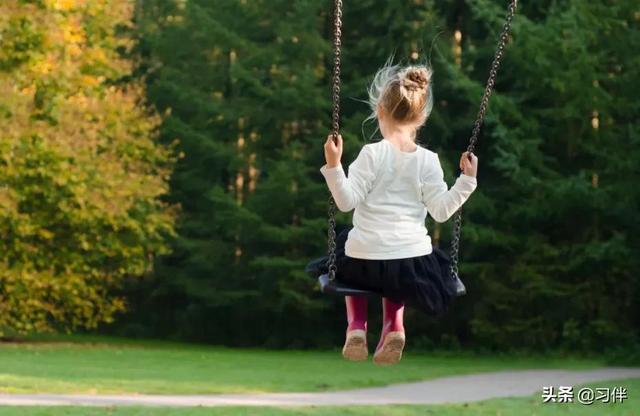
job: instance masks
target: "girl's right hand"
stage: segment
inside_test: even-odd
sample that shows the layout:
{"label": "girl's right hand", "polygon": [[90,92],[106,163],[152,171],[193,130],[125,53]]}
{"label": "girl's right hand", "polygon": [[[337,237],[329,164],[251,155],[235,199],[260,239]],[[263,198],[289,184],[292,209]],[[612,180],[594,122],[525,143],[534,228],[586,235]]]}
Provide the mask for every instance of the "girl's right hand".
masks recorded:
{"label": "girl's right hand", "polygon": [[467,152],[463,152],[460,161],[460,168],[465,175],[469,176],[476,177],[478,164],[478,158],[472,153]]}
{"label": "girl's right hand", "polygon": [[332,134],[329,134],[326,141],[324,145],[324,149],[325,157],[327,164],[327,168],[332,168],[337,166],[341,164],[341,157],[343,149],[343,145],[342,136],[338,133],[337,139],[337,143],[334,143],[333,136]]}

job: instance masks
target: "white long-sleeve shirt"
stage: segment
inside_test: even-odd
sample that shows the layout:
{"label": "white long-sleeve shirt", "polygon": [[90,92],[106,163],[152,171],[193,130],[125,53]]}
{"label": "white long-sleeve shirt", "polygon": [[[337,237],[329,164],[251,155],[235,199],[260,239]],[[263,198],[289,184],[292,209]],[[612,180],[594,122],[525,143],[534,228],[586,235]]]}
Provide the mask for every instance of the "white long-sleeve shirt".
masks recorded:
{"label": "white long-sleeve shirt", "polygon": [[477,186],[476,178],[461,173],[450,190],[444,179],[444,174],[437,154],[419,145],[414,152],[404,152],[385,138],[377,142],[365,144],[356,158],[349,166],[347,178],[341,164],[331,168],[325,164],[320,168],[338,209],[343,212],[353,211],[353,228],[349,231],[344,253],[350,257],[366,259],[397,259],[423,255],[432,253],[431,239],[426,229],[425,220],[428,212],[438,223],[449,219],[468,198]]}

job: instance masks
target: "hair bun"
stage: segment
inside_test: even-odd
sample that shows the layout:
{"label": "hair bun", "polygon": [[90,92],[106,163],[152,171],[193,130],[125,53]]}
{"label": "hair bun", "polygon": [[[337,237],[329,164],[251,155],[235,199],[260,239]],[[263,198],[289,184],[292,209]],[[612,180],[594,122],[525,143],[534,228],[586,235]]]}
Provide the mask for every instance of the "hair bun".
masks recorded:
{"label": "hair bun", "polygon": [[425,68],[418,67],[414,67],[408,69],[402,78],[401,81],[402,86],[409,92],[414,92],[426,89],[429,83],[430,79],[430,75],[429,71]]}

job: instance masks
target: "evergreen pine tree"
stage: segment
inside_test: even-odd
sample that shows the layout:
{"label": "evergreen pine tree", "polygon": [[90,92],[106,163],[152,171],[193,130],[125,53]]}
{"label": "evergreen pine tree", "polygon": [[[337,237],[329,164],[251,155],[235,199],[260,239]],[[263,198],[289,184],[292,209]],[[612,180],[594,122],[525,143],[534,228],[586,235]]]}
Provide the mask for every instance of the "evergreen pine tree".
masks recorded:
{"label": "evergreen pine tree", "polygon": [[[303,271],[305,262],[324,246],[321,229],[327,220],[312,214],[326,210],[322,185],[317,181],[323,129],[328,123],[329,101],[325,60],[331,49],[321,30],[327,15],[323,4],[313,1],[230,1],[216,4],[205,0],[173,4],[147,0],[140,11],[144,27],[140,45],[146,57],[150,98],[161,111],[170,113],[162,128],[164,140],[178,139],[184,155],[173,176],[171,201],[182,205],[183,215],[173,254],[160,262],[157,279],[148,285],[154,289],[139,317],[149,310],[148,320],[168,334],[237,344],[264,343],[294,345],[303,343],[282,334],[300,331],[308,340],[319,334],[308,322],[322,320],[323,302],[314,290],[314,283]],[[145,298],[148,291],[138,288]]]}

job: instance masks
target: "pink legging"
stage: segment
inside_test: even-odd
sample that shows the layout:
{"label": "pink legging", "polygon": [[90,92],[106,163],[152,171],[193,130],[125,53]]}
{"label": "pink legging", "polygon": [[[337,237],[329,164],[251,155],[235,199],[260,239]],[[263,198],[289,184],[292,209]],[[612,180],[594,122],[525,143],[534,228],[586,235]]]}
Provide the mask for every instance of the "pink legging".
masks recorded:
{"label": "pink legging", "polygon": [[[345,298],[348,326],[347,330],[361,329],[366,331],[367,327],[367,296],[346,296]],[[384,337],[388,332],[395,331],[404,331],[403,320],[404,304],[394,302],[387,298],[382,297],[383,317],[383,325],[380,342],[384,341]]]}

